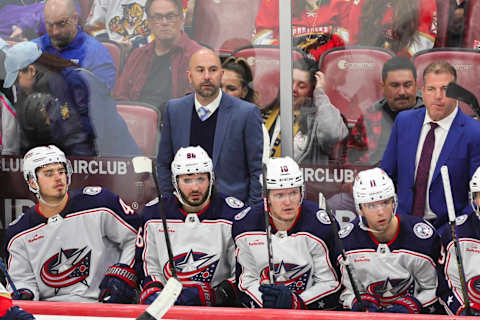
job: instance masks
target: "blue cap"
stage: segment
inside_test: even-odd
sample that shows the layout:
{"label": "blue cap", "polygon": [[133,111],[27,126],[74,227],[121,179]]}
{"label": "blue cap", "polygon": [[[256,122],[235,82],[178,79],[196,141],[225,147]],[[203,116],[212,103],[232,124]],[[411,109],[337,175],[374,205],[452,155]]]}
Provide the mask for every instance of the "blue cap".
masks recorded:
{"label": "blue cap", "polygon": [[12,86],[16,80],[18,75],[19,71],[25,68],[37,60],[41,56],[42,52],[36,43],[29,41],[23,41],[25,42],[20,42],[8,48],[3,49],[5,53],[5,59],[4,63],[6,76],[5,75],[4,88],[8,88]]}

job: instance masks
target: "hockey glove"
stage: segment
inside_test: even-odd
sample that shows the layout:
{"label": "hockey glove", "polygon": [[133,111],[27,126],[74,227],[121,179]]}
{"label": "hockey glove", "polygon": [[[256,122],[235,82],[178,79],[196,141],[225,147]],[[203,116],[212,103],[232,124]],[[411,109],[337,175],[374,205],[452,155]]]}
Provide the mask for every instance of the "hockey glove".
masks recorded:
{"label": "hockey glove", "polygon": [[197,306],[212,306],[214,303],[214,293],[211,287],[208,283],[198,282],[182,282],[183,287],[180,295],[176,301],[174,305]]}
{"label": "hockey glove", "polygon": [[100,284],[100,293],[98,301],[105,303],[123,303],[127,304],[135,302],[136,292],[136,287],[137,279],[135,271],[126,264],[118,263],[108,268],[104,278]]}
{"label": "hockey glove", "polygon": [[149,278],[147,278],[148,283],[147,281],[143,286],[143,290],[140,296],[139,303],[142,304],[149,304],[153,303],[153,302],[163,289],[163,285],[159,282],[151,280],[150,276]]}
{"label": "hockey glove", "polygon": [[384,312],[394,313],[415,314],[419,314],[422,308],[422,304],[413,296],[409,295],[401,297],[400,297],[394,301],[391,305],[384,309]]}
{"label": "hockey glove", "polygon": [[[470,303],[470,310],[471,316],[480,316],[480,304],[476,303]],[[468,315],[466,309],[465,310],[463,304],[461,308],[459,308],[459,314],[463,316],[467,316]]]}
{"label": "hockey glove", "polygon": [[33,315],[25,311],[19,307],[18,306],[14,306],[8,310],[6,314],[0,319],[4,320],[34,320],[35,318]]}
{"label": "hockey glove", "polygon": [[302,299],[295,293],[291,292],[285,285],[281,284],[276,285],[274,284],[262,284],[259,288],[260,292],[262,292],[263,308],[289,309],[306,309],[306,306]]}
{"label": "hockey glove", "polygon": [[224,280],[224,281],[214,288],[215,292],[215,306],[232,307],[236,305],[238,294],[236,287],[234,283],[228,280]]}
{"label": "hockey glove", "polygon": [[12,299],[15,300],[32,300],[34,299],[34,295],[32,291],[28,289],[24,288],[20,288],[22,289],[18,289],[19,296],[13,296],[12,294]]}
{"label": "hockey glove", "polygon": [[[379,300],[375,296],[368,294],[362,294],[360,295],[365,311],[372,312],[378,312],[381,308]],[[354,299],[352,306],[352,311],[363,311],[361,307],[361,304],[356,300],[358,299]]]}

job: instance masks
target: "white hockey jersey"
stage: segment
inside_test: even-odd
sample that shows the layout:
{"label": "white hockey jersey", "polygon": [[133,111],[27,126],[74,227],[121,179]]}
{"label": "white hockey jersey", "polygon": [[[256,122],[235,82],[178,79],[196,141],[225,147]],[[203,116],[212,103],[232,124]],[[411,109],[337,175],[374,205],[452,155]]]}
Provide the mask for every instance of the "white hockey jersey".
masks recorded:
{"label": "white hockey jersey", "polygon": [[[276,283],[281,283],[300,296],[309,309],[319,309],[336,307],[340,284],[336,271],[332,263],[334,243],[333,233],[327,213],[319,209],[317,205],[310,201],[304,200],[295,224],[287,231],[280,231],[272,230],[272,241],[274,272]],[[235,217],[233,228],[233,236],[235,241],[237,265],[236,270],[238,287],[242,295],[242,303],[247,306],[262,307],[263,303],[259,287],[263,280],[268,279],[268,255],[263,202],[243,211]]]}
{"label": "white hockey jersey", "polygon": [[[171,244],[178,279],[183,282],[201,282],[208,283],[213,288],[226,279],[233,279],[235,270],[234,245],[231,232],[233,217],[244,208],[243,202],[233,197],[226,197],[217,192],[211,202],[201,212],[188,214],[181,209],[175,196],[171,194],[162,195],[162,205],[167,218],[169,237]],[[143,234],[143,240],[137,241],[137,259],[140,253],[143,263],[143,269],[145,277],[164,285],[172,274],[169,262],[158,200],[158,197],[146,205],[142,213],[144,219]]]}
{"label": "white hockey jersey", "polygon": [[[393,239],[387,243],[379,243],[371,232],[361,229],[359,225],[359,217],[351,223],[346,223],[338,233],[344,245],[349,263],[360,294],[367,294],[377,297],[383,307],[387,307],[397,298],[408,295],[413,296],[426,308],[436,303],[438,299],[436,292],[438,282],[437,271],[437,262],[440,254],[441,242],[439,235],[432,226],[419,217],[397,214],[399,225],[397,232]],[[341,263],[342,284],[346,287],[339,298],[346,309],[351,309],[355,298],[350,281],[344,265]],[[340,252],[337,252],[338,261],[342,260]],[[429,312],[438,312],[432,308]]]}
{"label": "white hockey jersey", "polygon": [[122,263],[133,266],[137,230],[141,221],[138,215],[116,195],[109,191],[100,187],[85,187],[84,189],[69,192],[68,202],[62,213],[47,219],[38,212],[38,205],[29,209],[20,217],[8,226],[6,238],[6,249],[9,272],[18,290],[24,288],[33,292],[35,300],[89,302],[96,302],[100,292],[99,285],[108,267],[116,263]]}

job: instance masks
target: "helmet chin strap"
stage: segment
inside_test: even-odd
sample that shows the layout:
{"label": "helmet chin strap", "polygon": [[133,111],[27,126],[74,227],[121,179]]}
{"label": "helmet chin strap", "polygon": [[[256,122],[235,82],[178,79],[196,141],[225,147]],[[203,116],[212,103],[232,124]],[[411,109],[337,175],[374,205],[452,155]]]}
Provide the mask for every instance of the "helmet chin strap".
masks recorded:
{"label": "helmet chin strap", "polygon": [[64,197],[59,201],[55,203],[49,203],[41,197],[40,193],[37,193],[37,196],[40,202],[41,202],[45,205],[49,207],[57,207],[63,200],[64,202],[65,197],[67,197],[67,193],[65,193]]}
{"label": "helmet chin strap", "polygon": [[[368,227],[364,224],[363,220],[363,216],[360,216],[359,226],[362,230],[367,231],[369,231],[375,233],[380,233],[385,231],[379,231]],[[388,223],[389,226],[392,221],[394,216],[395,216],[395,211],[397,210],[392,210],[392,214]]]}
{"label": "helmet chin strap", "polygon": [[[176,189],[173,193],[183,206],[188,206],[192,207],[192,205],[187,203],[186,202],[183,198],[179,189],[179,188],[176,187],[175,189]],[[212,187],[212,183],[210,183],[208,194],[208,195],[202,203],[197,206],[198,207],[202,206],[203,205],[210,200]]]}

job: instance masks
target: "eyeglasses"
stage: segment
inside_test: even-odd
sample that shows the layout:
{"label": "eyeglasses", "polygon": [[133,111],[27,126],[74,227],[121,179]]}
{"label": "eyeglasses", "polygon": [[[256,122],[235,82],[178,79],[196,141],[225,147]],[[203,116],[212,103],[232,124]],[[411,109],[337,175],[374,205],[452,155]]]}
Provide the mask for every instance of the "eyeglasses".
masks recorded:
{"label": "eyeglasses", "polygon": [[64,28],[64,27],[70,23],[70,17],[68,17],[58,22],[45,22],[46,26],[46,27],[50,29],[54,27],[54,26],[60,29]]}
{"label": "eyeglasses", "polygon": [[179,16],[179,14],[170,13],[166,15],[159,14],[155,14],[151,16],[148,18],[151,22],[156,24],[161,23],[165,18],[166,22],[171,23],[175,21]]}
{"label": "eyeglasses", "polygon": [[367,209],[372,210],[379,208],[383,208],[388,206],[392,204],[393,203],[392,199],[388,199],[381,202],[375,203],[363,203],[362,206],[363,207]]}
{"label": "eyeglasses", "polygon": [[182,184],[191,185],[196,183],[198,184],[202,184],[207,182],[209,178],[205,177],[195,177],[195,178],[186,176],[188,177],[180,177],[179,180]]}
{"label": "eyeglasses", "polygon": [[293,190],[289,192],[286,192],[271,194],[272,199],[278,201],[282,201],[286,199],[288,197],[289,200],[292,201],[297,199],[300,195],[300,191],[298,190]]}

